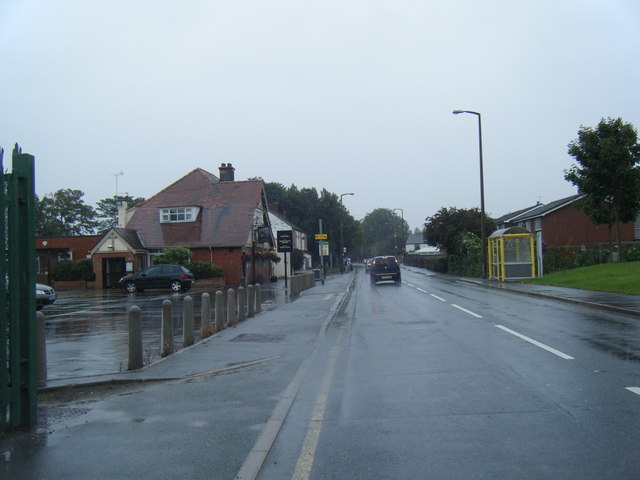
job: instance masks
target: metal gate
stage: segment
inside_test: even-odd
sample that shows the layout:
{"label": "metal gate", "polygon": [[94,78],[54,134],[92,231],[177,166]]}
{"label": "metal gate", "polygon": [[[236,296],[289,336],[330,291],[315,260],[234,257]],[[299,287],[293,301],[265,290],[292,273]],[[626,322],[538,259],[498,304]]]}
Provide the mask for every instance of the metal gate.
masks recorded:
{"label": "metal gate", "polygon": [[23,154],[17,143],[12,156],[12,173],[5,173],[3,162],[4,151],[0,148],[0,422],[0,432],[18,428],[27,428],[36,424],[37,408],[36,330],[35,273],[35,203],[34,156]]}

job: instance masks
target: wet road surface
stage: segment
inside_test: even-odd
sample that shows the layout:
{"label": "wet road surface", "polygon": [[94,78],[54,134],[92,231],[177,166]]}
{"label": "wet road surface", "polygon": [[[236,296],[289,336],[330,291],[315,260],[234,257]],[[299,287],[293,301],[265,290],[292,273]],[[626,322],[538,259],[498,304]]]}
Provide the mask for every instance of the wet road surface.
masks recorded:
{"label": "wet road surface", "polygon": [[435,479],[636,479],[640,471],[637,451],[640,446],[640,326],[639,318],[564,303],[446,281],[403,270],[403,285],[370,285],[362,276],[344,317],[335,320],[322,352],[309,367],[310,372],[259,477],[263,480],[345,478],[353,480],[414,478]]}

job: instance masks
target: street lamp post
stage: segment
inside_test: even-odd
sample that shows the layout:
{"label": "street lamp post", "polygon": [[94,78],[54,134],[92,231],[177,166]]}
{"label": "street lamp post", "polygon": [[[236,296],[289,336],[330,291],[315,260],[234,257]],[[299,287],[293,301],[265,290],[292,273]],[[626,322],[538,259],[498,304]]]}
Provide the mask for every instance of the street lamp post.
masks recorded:
{"label": "street lamp post", "polygon": [[343,228],[343,204],[342,197],[348,195],[354,195],[354,193],[344,193],[340,195],[340,250],[339,254],[340,268],[341,273],[344,273],[344,261]]}
{"label": "street lamp post", "polygon": [[485,211],[484,191],[483,160],[482,135],[481,124],[481,115],[479,112],[464,110],[455,110],[451,113],[456,114],[466,113],[476,115],[478,119],[479,150],[480,178],[480,190],[481,212],[481,248],[482,258],[483,278],[487,278],[487,261],[486,242],[485,219],[486,218]]}

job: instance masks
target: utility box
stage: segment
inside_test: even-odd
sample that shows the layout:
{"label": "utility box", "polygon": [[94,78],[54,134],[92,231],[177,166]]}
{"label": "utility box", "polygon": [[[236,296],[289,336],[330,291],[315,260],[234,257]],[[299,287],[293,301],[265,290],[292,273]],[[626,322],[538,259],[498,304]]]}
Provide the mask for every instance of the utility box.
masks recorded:
{"label": "utility box", "polygon": [[535,260],[534,237],[529,231],[521,227],[512,227],[496,231],[488,238],[489,268],[489,278],[500,281],[533,278],[536,276],[535,267]]}

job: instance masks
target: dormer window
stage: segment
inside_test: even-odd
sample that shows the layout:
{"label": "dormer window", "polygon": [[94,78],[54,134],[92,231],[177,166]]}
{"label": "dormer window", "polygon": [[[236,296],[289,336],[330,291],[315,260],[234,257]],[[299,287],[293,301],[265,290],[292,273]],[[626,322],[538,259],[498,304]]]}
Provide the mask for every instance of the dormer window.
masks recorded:
{"label": "dormer window", "polygon": [[188,207],[180,207],[160,208],[160,223],[175,223],[192,222],[196,219],[198,212],[199,207],[192,206]]}

